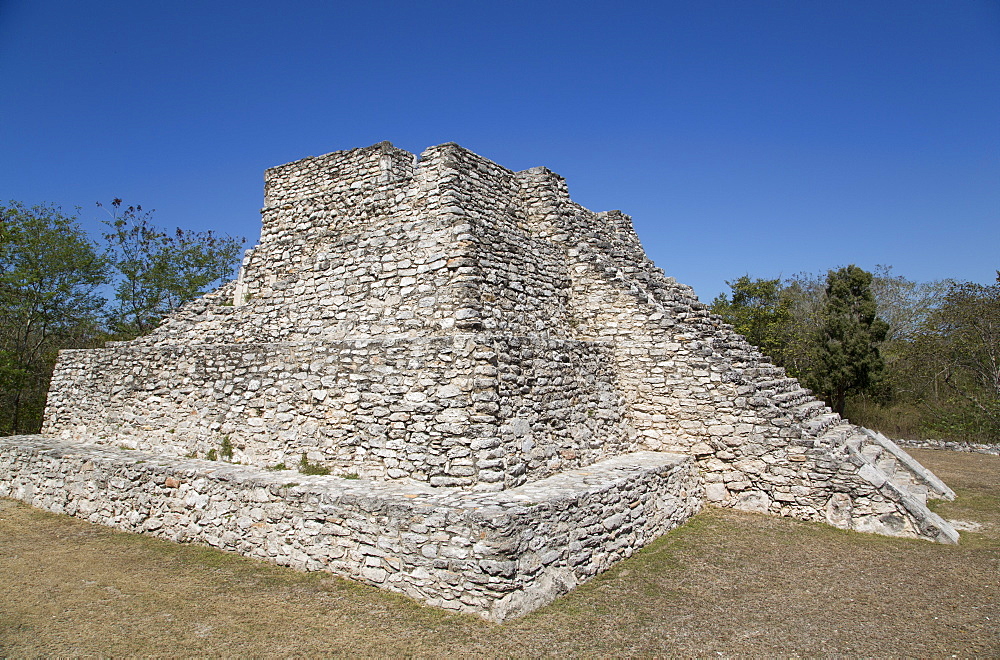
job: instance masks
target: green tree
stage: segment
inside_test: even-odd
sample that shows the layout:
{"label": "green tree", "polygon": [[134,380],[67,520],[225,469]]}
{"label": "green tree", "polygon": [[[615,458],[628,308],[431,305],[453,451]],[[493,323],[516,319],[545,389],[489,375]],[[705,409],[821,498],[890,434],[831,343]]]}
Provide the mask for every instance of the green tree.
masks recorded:
{"label": "green tree", "polygon": [[780,364],[791,320],[791,301],[782,294],[780,279],[751,279],[747,274],[734,281],[726,281],[732,292],[732,299],[723,293],[714,299],[710,307],[712,312],[720,316],[751,343]]}
{"label": "green tree", "polygon": [[818,369],[818,349],[817,340],[822,321],[822,314],[825,302],[825,279],[809,273],[800,273],[785,280],[782,296],[788,303],[791,320],[787,326],[785,340],[782,350],[782,365],[789,374],[798,378],[804,382],[810,382],[809,376]]}
{"label": "green tree", "polygon": [[930,314],[940,306],[945,296],[955,282],[949,279],[926,282],[914,282],[904,277],[892,274],[892,266],[878,265],[873,271],[872,290],[876,303],[879,317],[889,325],[886,341],[911,340],[921,332]]}
{"label": "green tree", "polygon": [[140,205],[123,207],[122,200],[117,198],[112,201],[109,212],[110,218],[104,222],[110,228],[103,236],[107,240],[111,263],[117,271],[116,302],[110,311],[110,325],[117,338],[129,339],[152,331],[167,313],[185,303],[202,295],[233,274],[244,241],[211,232],[196,232],[177,228],[172,234],[152,225],[152,211],[144,211]]}
{"label": "green tree", "polygon": [[18,202],[12,202],[0,207],[0,434],[38,432],[51,374],[59,348],[92,345],[99,334],[99,312],[105,301],[95,292],[107,282],[107,265],[97,246],[91,242],[73,217],[64,215],[57,206],[41,205],[29,208]]}
{"label": "green tree", "polygon": [[897,404],[898,408],[912,414],[912,404],[916,402],[919,383],[914,377],[913,364],[909,363],[914,359],[913,343],[924,332],[930,316],[941,306],[948,291],[955,282],[951,280],[939,280],[927,282],[916,282],[892,273],[892,266],[879,265],[873,270],[872,292],[876,301],[878,317],[887,323],[888,329],[885,341],[880,345],[880,352],[885,364],[884,374],[875,396],[866,396],[865,405],[870,411],[875,400],[879,400],[884,408]]}
{"label": "green tree", "polygon": [[927,416],[929,429],[954,437],[971,437],[1000,442],[1000,282],[990,286],[968,283],[953,284],[941,305],[929,317],[920,336],[913,343],[911,362],[914,381],[920,385],[921,400],[931,413]]}
{"label": "green tree", "polygon": [[872,290],[872,275],[855,265],[828,272],[821,322],[817,335],[817,366],[806,378],[812,388],[820,393],[836,412],[843,414],[847,395],[867,391],[878,381],[885,365],[878,347],[888,334],[888,324],[877,317],[877,307]]}

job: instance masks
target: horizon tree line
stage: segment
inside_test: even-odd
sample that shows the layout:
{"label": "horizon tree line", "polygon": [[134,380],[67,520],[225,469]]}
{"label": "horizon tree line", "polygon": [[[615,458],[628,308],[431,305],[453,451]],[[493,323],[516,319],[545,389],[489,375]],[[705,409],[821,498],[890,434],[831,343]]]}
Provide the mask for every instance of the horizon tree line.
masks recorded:
{"label": "horizon tree line", "polygon": [[930,437],[1000,443],[1000,270],[993,285],[946,280],[918,283],[893,274],[890,266],[877,266],[872,274],[854,265],[828,271],[824,276],[804,273],[783,280],[743,277],[727,282],[732,292],[715,297],[709,308],[839,413],[853,421],[896,437]]}

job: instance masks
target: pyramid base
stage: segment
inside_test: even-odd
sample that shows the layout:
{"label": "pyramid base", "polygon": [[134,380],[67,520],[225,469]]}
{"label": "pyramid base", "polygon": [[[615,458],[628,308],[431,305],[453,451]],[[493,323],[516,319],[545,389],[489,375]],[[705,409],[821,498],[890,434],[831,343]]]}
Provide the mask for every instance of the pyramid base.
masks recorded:
{"label": "pyramid base", "polygon": [[151,534],[177,542],[201,543],[303,570],[322,570],[411,596],[434,606],[471,613],[499,622],[532,611],[625,558],[699,511],[704,497],[701,481],[690,457],[658,452],[634,452],[497,493],[431,487],[414,481],[374,482],[331,476],[306,476],[290,470],[269,471],[247,466],[75,443],[37,435],[0,438],[0,496],[18,499],[36,507],[128,531]]}

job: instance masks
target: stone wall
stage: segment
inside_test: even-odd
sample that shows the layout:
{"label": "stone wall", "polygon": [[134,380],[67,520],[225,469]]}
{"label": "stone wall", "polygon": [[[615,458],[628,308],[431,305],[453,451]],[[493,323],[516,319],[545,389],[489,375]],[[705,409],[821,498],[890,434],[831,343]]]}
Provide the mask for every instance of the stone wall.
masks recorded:
{"label": "stone wall", "polygon": [[70,355],[54,378],[45,433],[105,444],[204,457],[211,452],[221,458],[224,440],[233,448],[230,460],[266,467],[298,464],[302,455],[341,474],[357,474],[371,478],[410,478],[473,483],[474,471],[469,472],[470,446],[480,435],[496,435],[494,418],[477,415],[472,374],[485,357],[476,354],[481,345],[469,336],[403,340],[354,340],[337,342],[174,346],[142,348],[122,346]]}
{"label": "stone wall", "polygon": [[499,493],[480,493],[448,488],[433,488],[413,482],[369,482],[331,477],[309,477],[290,471],[270,471],[203,460],[166,457],[158,453],[64,443],[39,436],[5,438],[0,447],[0,494],[55,512],[68,514],[127,531],[148,533],[178,542],[197,542],[304,570],[325,570],[405,594],[437,606],[473,613],[498,622],[537,608],[631,554],[697,512],[703,500],[699,481],[686,457],[649,453],[628,454]]}
{"label": "stone wall", "polygon": [[411,478],[438,486],[473,486],[490,489],[514,486],[569,468],[584,466],[632,448],[615,389],[608,347],[594,343],[480,335],[454,335],[445,337],[344,340],[335,342],[137,347],[122,344],[101,350],[66,351],[53,378],[44,432],[67,439],[201,457],[214,456],[261,467],[298,464],[302,456],[337,473],[384,479]]}
{"label": "stone wall", "polygon": [[940,449],[944,450],[974,453],[980,453],[990,455],[1000,455],[1000,444],[992,444],[976,443],[964,441],[950,441],[939,439],[911,440],[898,440],[899,444],[906,447],[928,449]]}
{"label": "stone wall", "polygon": [[594,343],[520,337],[513,337],[497,342],[498,353],[497,394],[498,454],[503,457],[508,486],[518,485],[555,474],[564,470],[588,466],[597,461],[636,449],[635,433],[624,423],[620,396],[616,388],[610,346]]}
{"label": "stone wall", "polygon": [[574,338],[567,312],[570,280],[561,246],[532,235],[528,225],[527,208],[521,196],[519,175],[456,145],[450,144],[430,149],[423,156],[438,155],[447,168],[442,176],[441,185],[451,203],[446,213],[467,230],[462,237],[469,245],[470,312],[475,312],[468,327],[516,335],[534,334],[566,338]]}

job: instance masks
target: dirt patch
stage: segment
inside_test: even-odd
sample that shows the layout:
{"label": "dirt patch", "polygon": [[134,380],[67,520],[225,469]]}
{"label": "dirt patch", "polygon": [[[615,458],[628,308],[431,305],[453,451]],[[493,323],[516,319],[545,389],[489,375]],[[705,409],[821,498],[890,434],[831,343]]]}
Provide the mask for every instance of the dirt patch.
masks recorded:
{"label": "dirt patch", "polygon": [[1000,583],[1000,458],[985,455],[914,449],[913,454],[957,491],[959,500],[934,506],[943,517],[981,524],[980,532],[964,532],[959,547],[840,531],[823,525],[711,508],[616,567],[540,611],[501,626],[423,606],[401,596],[319,574],[305,574],[198,546],[185,546],[127,534],[0,500],[0,655],[249,655],[646,655],[737,654],[764,655],[1000,655]]}

